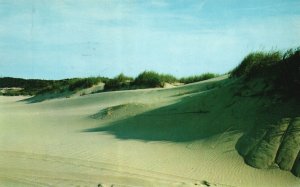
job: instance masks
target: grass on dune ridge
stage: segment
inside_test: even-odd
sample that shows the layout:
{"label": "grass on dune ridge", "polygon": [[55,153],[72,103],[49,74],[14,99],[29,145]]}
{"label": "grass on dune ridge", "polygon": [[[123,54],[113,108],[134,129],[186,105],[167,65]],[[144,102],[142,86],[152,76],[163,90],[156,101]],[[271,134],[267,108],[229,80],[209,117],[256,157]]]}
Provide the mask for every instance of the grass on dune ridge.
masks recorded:
{"label": "grass on dune ridge", "polygon": [[[148,88],[163,87],[167,83],[171,84],[176,83],[180,83],[187,84],[201,81],[213,78],[219,76],[218,74],[210,73],[179,78],[169,74],[163,74],[152,71],[144,71],[134,78],[129,76],[127,76],[122,73],[113,78],[101,77],[76,78],[59,80],[22,79],[20,78],[4,77],[0,78],[0,88],[5,88],[5,91],[1,90],[0,95],[39,95],[47,93],[62,93],[68,91],[74,92],[82,89],[89,88],[101,82],[105,84],[103,91],[128,90],[129,89]],[[241,78],[247,81],[257,78],[262,78],[273,84],[276,89],[287,91],[294,94],[299,92],[300,88],[300,48],[290,49],[284,53],[280,51],[272,51],[266,52],[260,51],[251,53],[245,57],[239,65],[230,72],[230,78]],[[22,88],[20,89],[12,89],[14,88]]]}
{"label": "grass on dune ridge", "polygon": [[[161,74],[154,71],[144,71],[135,78],[127,76],[122,73],[117,76],[113,78],[101,77],[76,78],[59,80],[51,80],[29,79],[16,78],[8,77],[4,77],[0,78],[0,88],[6,88],[5,92],[1,92],[0,95],[12,96],[19,95],[39,95],[47,93],[61,93],[67,91],[73,92],[79,90],[91,87],[101,82],[105,84],[104,91],[110,91],[123,90],[143,88],[150,88],[163,87],[165,83],[170,83],[170,84],[178,82],[186,84],[200,81],[212,78],[218,75],[207,73],[202,75],[183,78],[179,79],[172,75],[168,74]],[[14,88],[23,88],[21,89],[12,89]]]}
{"label": "grass on dune ridge", "polygon": [[248,82],[256,78],[262,79],[269,84],[273,86],[274,90],[278,91],[283,92],[290,95],[295,95],[300,93],[300,47],[295,49],[291,49],[283,53],[279,51],[261,52],[257,52],[251,53],[245,57],[241,63],[234,69],[232,71],[230,77],[241,78]]}
{"label": "grass on dune ridge", "polygon": [[[80,89],[88,88],[100,82],[106,82],[109,78],[101,77],[78,78],[77,78],[58,80],[49,80],[31,79],[27,79],[7,77],[2,77],[4,78],[0,78],[0,88],[6,88],[6,92],[1,92],[0,94],[9,96],[22,95],[38,95],[48,93],[61,93],[67,91],[74,91]],[[23,88],[21,89],[16,89],[18,90],[12,88]]]}

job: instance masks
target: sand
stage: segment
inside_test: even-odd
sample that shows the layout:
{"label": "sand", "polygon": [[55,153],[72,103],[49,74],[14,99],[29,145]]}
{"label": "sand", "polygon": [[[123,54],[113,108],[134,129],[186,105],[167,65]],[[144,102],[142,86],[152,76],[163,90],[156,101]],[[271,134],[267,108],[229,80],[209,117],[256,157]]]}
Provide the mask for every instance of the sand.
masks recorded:
{"label": "sand", "polygon": [[219,78],[174,88],[137,90],[110,92],[64,98],[46,100],[42,102],[30,103],[23,101],[26,97],[0,97],[0,186],[171,186],[239,186],[243,187],[264,186],[284,186],[293,187],[300,186],[300,179],[296,177],[290,172],[277,169],[256,169],[245,164],[243,159],[237,152],[235,148],[236,142],[253,123],[256,113],[254,109],[263,103],[253,98],[236,98],[232,96],[232,86],[233,82],[225,76]]}

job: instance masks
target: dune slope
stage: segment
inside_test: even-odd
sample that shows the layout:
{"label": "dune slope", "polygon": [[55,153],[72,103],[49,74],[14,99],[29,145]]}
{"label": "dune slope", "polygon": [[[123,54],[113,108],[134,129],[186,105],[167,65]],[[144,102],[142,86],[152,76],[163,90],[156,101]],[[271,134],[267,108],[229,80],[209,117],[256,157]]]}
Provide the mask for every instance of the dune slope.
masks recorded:
{"label": "dune slope", "polygon": [[[276,121],[283,117],[276,114],[267,116],[263,114],[275,106],[273,101],[252,95],[251,91],[240,92],[241,86],[238,80],[229,79],[225,76],[198,83],[166,89],[152,89],[110,92],[88,95],[79,97],[55,99],[37,103],[28,103],[23,101],[25,97],[0,97],[0,153],[0,186],[177,186],[300,186],[300,180],[289,172],[276,167],[258,170],[245,164],[243,158],[236,149],[237,143],[242,145],[244,137],[252,137],[251,133],[257,124],[262,124],[266,121]],[[290,147],[290,140],[284,140],[280,147],[281,152],[274,159],[278,160],[282,168],[287,167],[295,173],[299,172],[298,164],[293,164],[293,168],[285,155],[292,155],[300,164],[299,157]],[[287,127],[283,125],[282,130],[297,128],[297,124]],[[290,139],[298,138],[298,134],[293,134]],[[287,103],[285,109],[293,105]],[[262,137],[258,132],[257,137]]]}

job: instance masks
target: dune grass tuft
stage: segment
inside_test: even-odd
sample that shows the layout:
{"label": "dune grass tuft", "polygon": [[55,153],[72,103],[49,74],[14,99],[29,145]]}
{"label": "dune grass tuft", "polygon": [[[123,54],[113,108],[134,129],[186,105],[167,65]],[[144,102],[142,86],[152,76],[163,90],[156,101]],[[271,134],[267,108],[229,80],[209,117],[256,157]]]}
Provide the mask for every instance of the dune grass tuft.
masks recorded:
{"label": "dune grass tuft", "polygon": [[105,83],[104,90],[108,91],[108,90],[112,91],[113,90],[118,90],[129,89],[130,85],[133,80],[133,78],[125,75],[122,73],[112,79],[110,79]]}
{"label": "dune grass tuft", "polygon": [[203,73],[205,74],[191,76],[187,77],[182,77],[184,78],[179,79],[179,82],[186,84],[193,83],[193,82],[197,82],[206,80],[217,77],[218,76],[219,76],[218,74],[210,73]]}
{"label": "dune grass tuft", "polygon": [[177,78],[169,74],[160,74],[156,72],[152,71],[144,71],[135,78],[133,82],[133,86],[140,87],[146,87],[144,88],[151,87],[163,87],[164,83],[172,83],[177,82]]}
{"label": "dune grass tuft", "polygon": [[239,65],[231,72],[231,76],[233,77],[237,77],[246,76],[247,78],[251,78],[259,74],[260,73],[265,73],[266,69],[279,62],[282,60],[282,53],[278,51],[273,51],[275,52],[257,52],[251,53],[245,57]]}
{"label": "dune grass tuft", "polygon": [[247,81],[251,80],[255,78],[261,78],[274,86],[275,90],[280,90],[285,92],[285,94],[300,94],[300,48],[295,49],[291,49],[283,53],[279,51],[263,52],[259,52],[251,53],[244,58],[240,65],[237,66],[231,73],[231,77],[243,77]]}

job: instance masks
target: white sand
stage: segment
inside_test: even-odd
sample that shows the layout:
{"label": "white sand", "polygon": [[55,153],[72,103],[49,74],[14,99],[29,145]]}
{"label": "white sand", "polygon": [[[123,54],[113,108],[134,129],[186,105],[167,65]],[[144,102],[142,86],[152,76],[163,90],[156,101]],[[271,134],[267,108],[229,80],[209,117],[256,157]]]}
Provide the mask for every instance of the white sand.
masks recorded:
{"label": "white sand", "polygon": [[[234,130],[250,124],[254,113],[245,114],[247,109],[240,108],[249,100],[242,101],[236,106],[231,107],[232,100],[226,94],[226,89],[220,92],[216,91],[219,87],[212,87],[219,79],[168,89],[156,89],[110,92],[71,98],[57,99],[31,104],[20,102],[25,97],[0,97],[0,186],[96,186],[100,184],[104,186],[205,186],[203,181],[207,181],[213,186],[240,186],[244,187],[263,186],[282,186],[295,187],[300,186],[300,179],[287,172],[277,169],[259,170],[246,165],[235,149],[235,143],[242,133]],[[248,107],[255,107],[252,101]]]}

